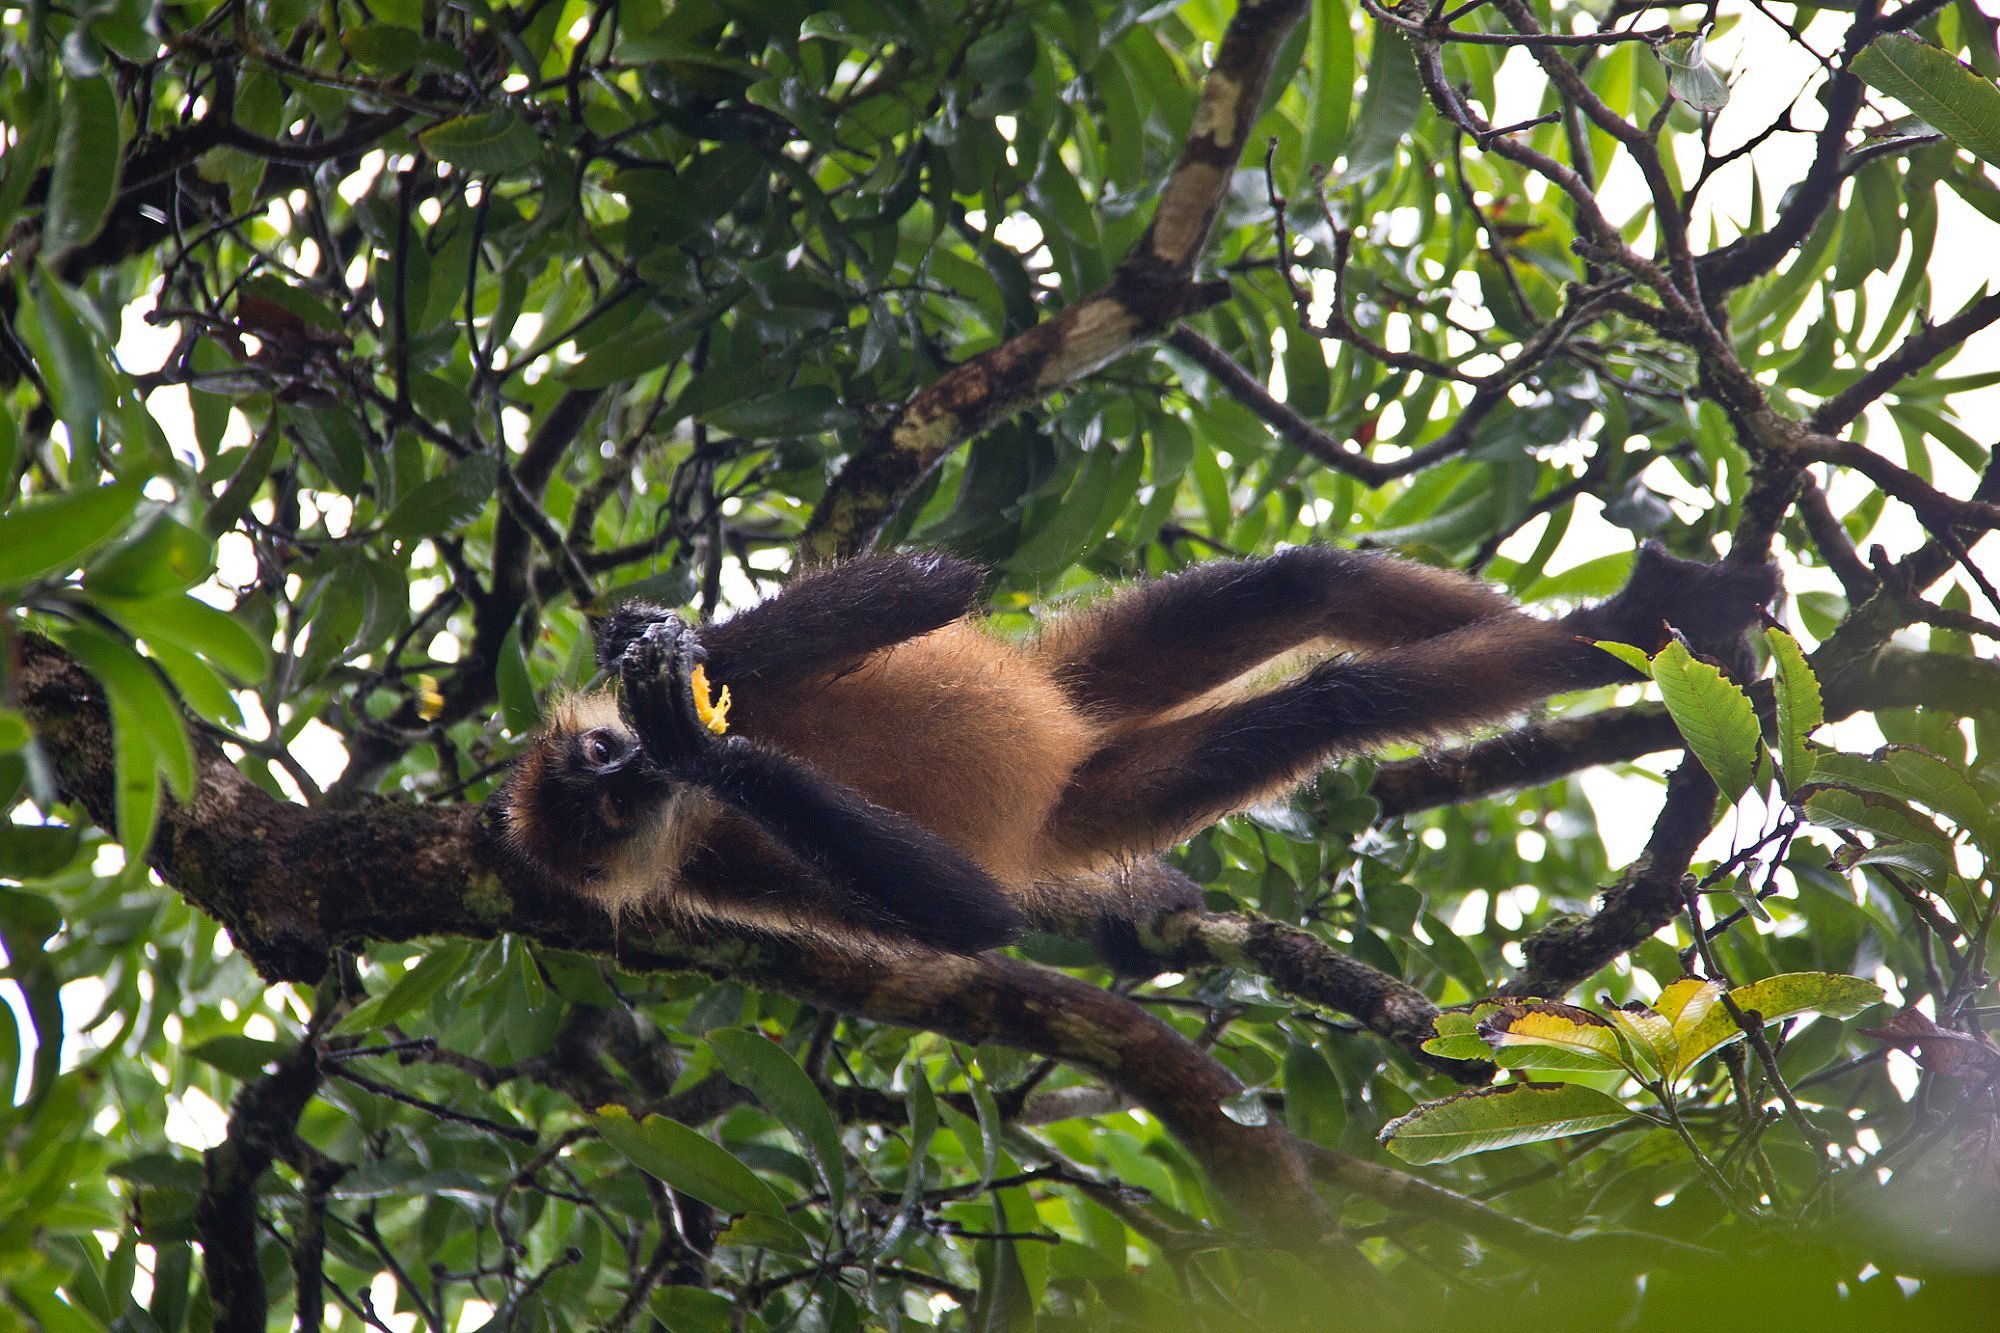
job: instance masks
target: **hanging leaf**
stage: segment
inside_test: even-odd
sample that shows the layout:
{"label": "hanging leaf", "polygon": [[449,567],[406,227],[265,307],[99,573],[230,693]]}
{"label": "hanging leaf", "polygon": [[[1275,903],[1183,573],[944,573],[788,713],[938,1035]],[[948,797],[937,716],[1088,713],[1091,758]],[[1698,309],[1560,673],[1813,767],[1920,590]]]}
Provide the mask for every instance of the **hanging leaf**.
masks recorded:
{"label": "hanging leaf", "polygon": [[1375,25],[1363,99],[1354,119],[1355,130],[1346,146],[1347,165],[1327,185],[1329,191],[1362,184],[1392,164],[1425,103],[1411,45],[1402,35],[1386,25]]}
{"label": "hanging leaf", "polygon": [[1716,668],[1694,658],[1685,646],[1677,642],[1669,645],[1653,658],[1653,673],[1669,712],[1688,745],[1720,789],[1725,800],[1733,802],[1751,787],[1761,738],[1753,706],[1745,693]]}
{"label": "hanging leaf", "polygon": [[163,775],[176,797],[185,800],[192,792],[195,780],[194,756],[177,704],[148,664],[132,648],[90,625],[71,625],[62,636],[64,645],[104,687],[111,716],[115,779],[116,834],[128,853],[128,865],[136,872],[143,862],[159,814],[159,783]]}
{"label": "hanging leaf", "polygon": [[1819,684],[1795,638],[1780,629],[1768,628],[1764,635],[1775,665],[1775,687],[1778,721],[1780,767],[1787,792],[1795,791],[1812,777],[1815,756],[1809,740],[1810,733],[1825,719]]}
{"label": "hanging leaf", "polygon": [[811,1156],[836,1210],[841,1207],[845,1196],[845,1166],[836,1123],[819,1089],[787,1051],[758,1032],[726,1028],[710,1031],[705,1038],[725,1076],[749,1090],[768,1111],[790,1129]]}
{"label": "hanging leaf", "polygon": [[1705,33],[1674,37],[1654,49],[1667,72],[1670,93],[1700,113],[1711,114],[1722,110],[1729,102],[1729,90],[1721,78],[1707,62],[1705,56]]}
{"label": "hanging leaf", "polygon": [[49,259],[96,238],[117,194],[123,161],[120,118],[116,91],[107,77],[73,79],[63,103],[51,169],[43,249]]}

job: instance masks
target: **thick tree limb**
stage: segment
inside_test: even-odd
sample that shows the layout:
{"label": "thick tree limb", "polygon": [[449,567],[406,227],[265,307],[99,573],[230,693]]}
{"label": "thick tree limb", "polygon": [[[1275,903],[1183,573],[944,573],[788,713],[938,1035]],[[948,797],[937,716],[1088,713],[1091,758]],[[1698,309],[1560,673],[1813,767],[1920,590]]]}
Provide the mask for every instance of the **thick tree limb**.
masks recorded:
{"label": "thick tree limb", "polygon": [[1718,791],[1698,761],[1689,755],[1669,779],[1667,796],[1646,848],[1613,889],[1606,893],[1598,913],[1581,922],[1557,922],[1523,941],[1528,966],[1499,989],[1503,995],[1558,997],[1667,924],[1686,902],[1682,887],[1697,848],[1710,831]]}
{"label": "thick tree limb", "polygon": [[1486,1081],[1492,1068],[1482,1063],[1439,1059],[1421,1050],[1421,1043],[1432,1037],[1436,1006],[1420,992],[1387,973],[1345,955],[1308,932],[1282,922],[1250,914],[1183,911],[1169,915],[1158,924],[1162,946],[1158,954],[1163,966],[1184,970],[1217,964],[1244,968],[1265,978],[1278,990],[1313,1005],[1352,1015],[1370,1030],[1400,1046],[1421,1064],[1463,1082]]}
{"label": "thick tree limb", "polygon": [[[1278,1125],[1241,1125],[1222,1110],[1243,1088],[1225,1067],[1132,1001],[1053,971],[993,955],[896,960],[835,952],[782,940],[636,941],[601,912],[549,894],[501,854],[479,808],[378,804],[351,811],[314,810],[277,800],[245,778],[216,746],[198,739],[198,784],[189,803],[166,800],[149,860],[169,885],[228,927],[236,944],[268,980],[313,981],[323,974],[332,948],[441,935],[487,938],[508,932],[548,946],[617,958],[621,966],[638,971],[693,970],[728,977],[874,1020],[936,1031],[967,1042],[1013,1045],[1080,1067],[1112,1084],[1167,1125],[1206,1168],[1225,1198],[1265,1237],[1324,1262],[1343,1262],[1293,1139]],[[45,639],[23,638],[19,698],[66,794],[106,828],[113,827],[113,764],[109,723],[100,690],[78,665]]]}

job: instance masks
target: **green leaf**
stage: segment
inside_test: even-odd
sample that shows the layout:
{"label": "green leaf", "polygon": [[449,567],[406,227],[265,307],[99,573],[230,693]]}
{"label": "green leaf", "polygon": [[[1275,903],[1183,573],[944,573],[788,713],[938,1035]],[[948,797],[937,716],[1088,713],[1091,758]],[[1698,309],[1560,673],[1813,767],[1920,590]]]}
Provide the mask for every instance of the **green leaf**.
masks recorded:
{"label": "green leaf", "polygon": [[288,1043],[231,1033],[199,1043],[186,1050],[188,1056],[240,1079],[247,1080],[257,1078],[267,1066],[282,1058],[294,1048]]}
{"label": "green leaf", "polygon": [[509,628],[501,643],[496,664],[496,685],[503,717],[509,730],[517,734],[524,734],[533,729],[539,719],[533,683],[520,645],[519,626],[517,622]]}
{"label": "green leaf", "polygon": [[[217,671],[194,654],[169,639],[154,637],[145,639],[144,651],[164,672],[184,707],[204,718],[237,728],[242,726],[241,710],[227,683]],[[99,604],[110,610],[109,602]]]}
{"label": "green leaf", "polygon": [[835,390],[825,385],[808,385],[773,392],[735,402],[700,415],[713,428],[752,439],[799,437],[830,430],[851,420],[851,414],[841,403]]}
{"label": "green leaf", "polygon": [[359,1033],[386,1027],[413,1010],[428,1003],[447,985],[460,977],[472,949],[467,943],[455,942],[434,947],[412,967],[395,980],[382,994],[369,998],[342,1016],[337,1029],[344,1033]]}
{"label": "green leaf", "polygon": [[[1804,809],[1815,822],[1825,827],[1872,833],[1891,840],[1915,842],[1932,848],[1949,861],[1954,840],[1936,823],[1901,800],[1873,790],[1856,791],[1814,783],[1806,794]],[[1828,754],[1821,759],[1848,757]]]}
{"label": "green leaf", "polygon": [[1816,757],[1809,740],[1810,734],[1824,719],[1820,687],[1795,638],[1778,628],[1768,628],[1764,635],[1775,665],[1775,685],[1779,738],[1779,761],[1787,791],[1795,791],[1811,778]]}
{"label": "green leaf", "polygon": [[262,680],[268,665],[268,649],[240,620],[189,595],[172,595],[164,597],[139,599],[104,599],[102,607],[137,637],[151,642],[170,642],[209,661],[244,684]]}
{"label": "green leaf", "polygon": [[139,482],[126,480],[95,489],[73,490],[54,497],[22,503],[0,517],[0,586],[25,584],[52,573],[74,568],[84,556],[130,519],[141,497]]}
{"label": "green leaf", "polygon": [[487,455],[475,455],[458,460],[443,474],[421,483],[398,503],[383,522],[383,530],[393,536],[412,539],[461,527],[476,517],[494,495],[499,473],[499,463]]}
{"label": "green leaf", "polygon": [[1749,788],[1754,777],[1761,738],[1753,706],[1745,693],[1716,668],[1696,659],[1678,641],[1669,645],[1653,658],[1653,673],[1669,712],[1688,745],[1715,782],[1726,800],[1733,802]]}
{"label": "green leaf", "polygon": [[[1022,539],[1004,565],[1016,578],[1029,580],[1048,576],[1072,563],[1078,555],[1102,540],[1108,528],[1107,501],[1121,489],[1115,485],[1126,457],[1108,443],[1101,440],[1089,453],[1054,510],[1044,523]],[[1137,446],[1127,446],[1126,454],[1137,453]]]}
{"label": "green leaf", "polygon": [[267,426],[252,444],[221,494],[212,503],[203,519],[203,530],[213,539],[232,529],[243,516],[270,471],[282,434],[273,426]]}
{"label": "green leaf", "polygon": [[56,256],[96,238],[116,196],[123,163],[119,109],[116,93],[108,77],[73,79],[64,100],[51,170],[42,250],[51,263]]}
{"label": "green leaf", "polygon": [[0,822],[0,876],[27,881],[48,877],[63,869],[74,856],[81,841],[77,829],[58,825],[37,825]]}
{"label": "green leaf", "polygon": [[558,376],[559,381],[573,389],[601,388],[637,377],[685,356],[708,327],[742,296],[748,285],[740,282],[725,289],[722,293],[667,320],[648,310],[619,337],[594,345]]}
{"label": "green leaf", "polygon": [[837,1126],[822,1094],[789,1053],[760,1033],[738,1029],[716,1029],[705,1037],[722,1070],[734,1082],[750,1090],[760,1103],[791,1130],[814,1160],[836,1210],[843,1205],[845,1189],[845,1167]]}
{"label": "green leaf", "polygon": [[939,1121],[936,1099],[925,1076],[921,1062],[912,1060],[906,1067],[906,1108],[910,1124],[905,1182],[898,1205],[898,1216],[911,1217],[925,1188],[931,1146]]}
{"label": "green leaf", "polygon": [[1647,678],[1651,678],[1653,673],[1653,663],[1644,650],[1633,645],[1604,640],[1592,640],[1594,646],[1608,653],[1640,673]]}
{"label": "green leaf", "polygon": [[116,832],[134,867],[142,863],[158,815],[159,781],[163,775],[175,795],[184,801],[192,792],[195,780],[194,755],[175,701],[149,665],[130,647],[89,625],[72,625],[62,635],[63,644],[105,688],[110,707],[114,753]]}
{"label": "green leaf", "polygon": [[1353,122],[1357,130],[1347,145],[1347,164],[1327,186],[1330,191],[1363,183],[1394,163],[1425,102],[1411,46],[1401,34],[1384,25],[1375,25],[1363,100]]}
{"label": "green leaf", "polygon": [[815,1256],[815,1248],[812,1241],[796,1226],[784,1218],[761,1212],[748,1212],[739,1216],[717,1236],[717,1245],[757,1250],[769,1250],[803,1259]]}
{"label": "green leaf", "polygon": [[[61,127],[64,118],[55,112],[59,85],[53,80],[29,80],[8,108],[9,118],[18,131],[15,141],[0,163],[0,235],[8,232],[30,188],[37,180],[52,140]],[[0,483],[7,479],[6,474],[0,474]]]}
{"label": "green leaf", "polygon": [[1993,803],[1968,777],[1939,756],[1911,745],[1894,745],[1877,752],[1879,763],[1893,773],[1901,794],[1942,815],[1969,833],[1990,853],[2000,849],[2000,820],[1996,820]]}
{"label": "green leaf", "polygon": [[1347,140],[1356,81],[1352,22],[1345,0],[1320,0],[1311,8],[1309,37],[1312,75],[1306,117],[1306,134],[1302,149],[1302,166],[1329,168]]}
{"label": "green leaf", "polygon": [[307,455],[338,491],[350,495],[359,494],[365,482],[367,446],[353,417],[345,408],[287,404],[285,414]]}
{"label": "green leaf", "polygon": [[1846,854],[1850,849],[1842,849],[1842,854],[1836,856],[1836,864],[1847,869],[1876,866],[1903,872],[1919,879],[1926,887],[1935,888],[1951,873],[1953,862],[1935,846],[1920,842],[1888,842],[1850,855]]}
{"label": "green leaf", "polygon": [[[1882,1000],[1882,988],[1872,982],[1840,974],[1805,972],[1779,975],[1730,990],[1730,998],[1742,1012],[1756,1011],[1767,1024],[1802,1013],[1821,1013],[1846,1018]],[[1677,1076],[1688,1071],[1703,1058],[1744,1035],[1726,1008],[1717,1004],[1680,1036],[1681,1053],[1673,1072]]]}
{"label": "green leaf", "polygon": [[661,1115],[649,1115],[636,1122],[623,1107],[607,1106],[588,1113],[590,1122],[607,1141],[640,1168],[666,1184],[731,1214],[760,1213],[783,1220],[784,1207],[770,1186],[719,1145],[683,1124]]}
{"label": "green leaf", "polygon": [[1419,1165],[1446,1162],[1462,1156],[1583,1133],[1621,1124],[1637,1114],[1605,1093],[1583,1085],[1560,1083],[1520,1083],[1470,1092],[1422,1106],[1384,1126],[1378,1138],[1400,1159]]}
{"label": "green leaf", "polygon": [[179,592],[207,578],[214,568],[212,544],[207,537],[161,512],[137,523],[131,536],[92,560],[83,580],[86,590],[100,597],[141,599]]}
{"label": "green leaf", "polygon": [[444,120],[417,135],[424,149],[438,159],[471,172],[504,173],[524,167],[542,155],[542,141],[533,128],[514,111],[504,107],[494,111]]}
{"label": "green leaf", "polygon": [[1923,120],[1987,163],[2000,166],[2000,89],[1942,49],[1901,33],[1880,36],[1855,56],[1850,69],[1870,86],[1899,100]]}

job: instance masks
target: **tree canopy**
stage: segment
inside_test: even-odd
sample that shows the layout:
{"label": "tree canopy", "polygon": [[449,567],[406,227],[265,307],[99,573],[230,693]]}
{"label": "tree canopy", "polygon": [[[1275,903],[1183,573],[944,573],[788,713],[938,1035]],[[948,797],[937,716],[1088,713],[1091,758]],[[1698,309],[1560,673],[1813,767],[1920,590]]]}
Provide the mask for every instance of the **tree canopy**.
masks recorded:
{"label": "tree canopy", "polygon": [[[1434,1327],[1518,1317],[1559,1326],[1988,1327],[2000,1258],[2000,1062],[1989,968],[2000,841],[2000,594],[1988,569],[2000,505],[1990,434],[2000,142],[1995,21],[1969,0],[1829,4],[1135,0],[106,0],[0,6],[0,802],[0,1329],[663,1327],[671,1329]],[[1685,557],[1778,566],[1787,589],[1754,670],[1725,671],[1679,645],[1630,657],[1649,682],[1564,697],[1514,728],[1342,763],[1295,797],[1205,830],[1173,855],[1207,903],[1141,924],[1157,975],[1119,982],[1061,921],[1005,953],[880,962],[782,940],[639,929],[552,892],[501,852],[486,801],[550,699],[593,675],[587,614],[629,597],[726,614],[808,565],[887,547],[946,550],[985,564],[994,630],[1013,635],[1117,582],[1310,542],[1377,547],[1479,574],[1544,615],[1616,591],[1645,538]]]}

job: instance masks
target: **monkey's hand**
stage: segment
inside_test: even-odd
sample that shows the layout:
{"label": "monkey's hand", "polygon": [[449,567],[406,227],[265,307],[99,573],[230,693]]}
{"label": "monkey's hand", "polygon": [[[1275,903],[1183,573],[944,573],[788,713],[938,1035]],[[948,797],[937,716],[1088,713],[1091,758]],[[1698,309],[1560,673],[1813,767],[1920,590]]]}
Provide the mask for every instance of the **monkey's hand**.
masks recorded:
{"label": "monkey's hand", "polygon": [[1739,656],[1743,634],[1758,623],[1780,588],[1777,570],[1770,565],[1708,564],[1675,558],[1651,541],[1642,547],[1627,587],[1607,601],[1572,613],[1561,622],[1573,635],[1632,644],[1653,653],[1668,642],[1669,627],[1680,632],[1696,650],[1729,661]]}
{"label": "monkey's hand", "polygon": [[692,627],[670,613],[658,612],[626,638],[616,664],[620,675],[624,710],[652,764],[670,774],[694,765],[726,742],[709,726],[695,678],[705,654]]}
{"label": "monkey's hand", "polygon": [[619,604],[603,617],[593,617],[591,623],[596,642],[597,665],[604,671],[622,673],[625,658],[640,638],[656,626],[667,625],[686,628],[686,621],[669,609],[642,601],[633,601]]}

